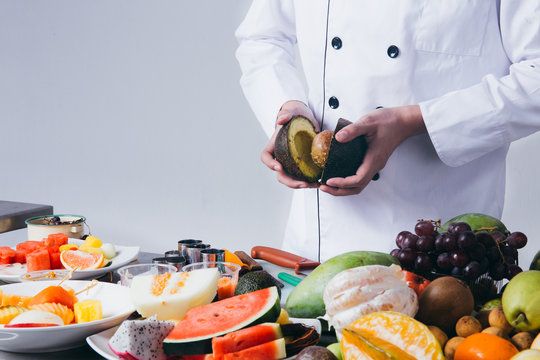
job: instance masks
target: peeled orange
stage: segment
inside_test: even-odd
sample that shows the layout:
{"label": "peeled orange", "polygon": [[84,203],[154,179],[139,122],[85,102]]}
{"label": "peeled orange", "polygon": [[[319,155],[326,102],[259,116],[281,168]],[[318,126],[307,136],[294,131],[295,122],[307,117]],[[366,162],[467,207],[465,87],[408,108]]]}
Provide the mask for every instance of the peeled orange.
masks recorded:
{"label": "peeled orange", "polygon": [[345,360],[386,360],[390,359],[409,360],[445,360],[444,355],[438,342],[427,326],[407,315],[401,313],[388,311],[381,311],[364,315],[343,329],[343,337],[341,341],[342,354]]}
{"label": "peeled orange", "polygon": [[61,253],[60,258],[63,265],[66,269],[73,270],[73,269],[80,270],[92,270],[97,269],[103,266],[105,257],[104,257],[103,253],[92,253],[84,251],[78,250],[67,250],[62,252]]}

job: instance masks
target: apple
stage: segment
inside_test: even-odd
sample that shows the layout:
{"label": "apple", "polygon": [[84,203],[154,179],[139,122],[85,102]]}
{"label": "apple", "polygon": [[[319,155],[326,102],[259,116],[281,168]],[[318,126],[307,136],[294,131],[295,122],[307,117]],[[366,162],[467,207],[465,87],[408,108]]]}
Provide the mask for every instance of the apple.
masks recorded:
{"label": "apple", "polygon": [[337,343],[333,343],[327,346],[327,349],[331,351],[336,357],[338,360],[342,360],[343,358],[342,352],[341,349],[341,343],[339,342],[335,342]]}
{"label": "apple", "polygon": [[520,273],[513,277],[507,285],[502,295],[502,306],[506,318],[511,325],[520,331],[532,331],[540,328],[540,270],[528,270]]}
{"label": "apple", "polygon": [[540,360],[540,350],[530,349],[528,349],[520,352],[512,357],[510,360]]}

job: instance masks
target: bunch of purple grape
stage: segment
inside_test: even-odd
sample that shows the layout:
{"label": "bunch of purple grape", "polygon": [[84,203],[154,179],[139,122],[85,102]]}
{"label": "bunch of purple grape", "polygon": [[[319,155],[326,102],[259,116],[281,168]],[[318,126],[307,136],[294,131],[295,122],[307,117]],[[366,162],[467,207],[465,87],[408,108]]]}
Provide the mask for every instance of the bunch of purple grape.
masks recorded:
{"label": "bunch of purple grape", "polygon": [[399,260],[403,268],[421,275],[438,274],[450,275],[473,281],[483,274],[487,274],[494,280],[510,279],[522,270],[518,265],[518,249],[523,248],[527,243],[527,236],[521,232],[514,232],[508,235],[496,230],[474,232],[466,222],[456,222],[449,225],[447,231],[439,233],[440,221],[419,220],[415,226],[414,233],[407,231],[400,232],[396,238],[397,249],[392,250],[391,254]]}

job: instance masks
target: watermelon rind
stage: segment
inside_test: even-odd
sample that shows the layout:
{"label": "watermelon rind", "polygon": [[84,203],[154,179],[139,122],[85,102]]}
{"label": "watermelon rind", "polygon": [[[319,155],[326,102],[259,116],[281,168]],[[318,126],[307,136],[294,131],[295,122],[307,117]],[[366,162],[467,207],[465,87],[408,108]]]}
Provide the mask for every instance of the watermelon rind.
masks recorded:
{"label": "watermelon rind", "polygon": [[[253,314],[243,321],[236,323],[225,329],[217,330],[209,328],[207,334],[201,336],[179,339],[173,339],[174,330],[163,342],[163,346],[164,350],[167,355],[195,355],[212,353],[212,337],[221,336],[236,330],[266,322],[275,322],[278,318],[281,311],[280,300],[276,286],[237,296],[264,296],[267,298],[266,303],[258,312]],[[218,309],[222,306],[220,301],[203,306],[209,309],[207,312],[211,317],[214,312],[212,308]],[[180,321],[177,326],[181,326],[183,321]]]}

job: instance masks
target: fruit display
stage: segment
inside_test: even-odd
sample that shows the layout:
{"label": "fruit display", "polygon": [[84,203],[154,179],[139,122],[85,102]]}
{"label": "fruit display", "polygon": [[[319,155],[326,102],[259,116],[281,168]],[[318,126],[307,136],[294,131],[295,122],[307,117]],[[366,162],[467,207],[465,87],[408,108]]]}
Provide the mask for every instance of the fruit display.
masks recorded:
{"label": "fruit display", "polygon": [[132,302],[139,314],[146,317],[156,315],[158,320],[182,319],[188,311],[199,306],[211,303],[217,293],[219,274],[217,268],[204,268],[187,272],[167,273],[159,275],[140,275],[133,278],[130,289]]}
{"label": "fruit display", "polygon": [[218,336],[253,325],[266,322],[274,322],[279,318],[281,307],[276,287],[272,287],[253,292],[235,296],[205,305],[196,307],[188,311],[183,319],[178,322],[176,326],[165,339],[163,345],[166,353],[170,355],[196,355],[212,353],[212,338]]}
{"label": "fruit display", "polygon": [[354,175],[362,162],[367,148],[367,144],[363,135],[345,143],[338,142],[333,135],[352,122],[344,119],[339,119],[334,132],[326,130],[316,135],[314,127],[310,120],[301,116],[294,117],[282,127],[276,136],[274,154],[276,158],[282,165],[285,171],[290,175],[298,179],[309,182],[316,182],[321,180],[324,185],[327,180],[333,177],[344,177]]}
{"label": "fruit display", "polygon": [[331,258],[324,262],[316,268],[305,278],[297,285],[289,295],[286,302],[286,309],[290,316],[302,318],[315,318],[318,316],[322,316],[326,313],[323,297],[324,290],[329,281],[340,272],[347,269],[367,265],[383,265],[388,266],[392,264],[398,264],[398,260],[392,256],[384,253],[367,251],[351,251]]}
{"label": "fruit display", "polygon": [[418,298],[414,290],[407,285],[400,267],[394,264],[390,266],[376,265],[368,265],[344,270],[332,278],[326,286],[323,297],[326,310],[326,317],[335,330],[338,338],[341,339],[341,333],[342,329],[364,315],[381,310],[400,312],[413,317],[418,312]]}
{"label": "fruit display", "polygon": [[[54,326],[74,324],[78,324],[102,319],[101,301],[88,299],[80,301],[77,299],[76,294],[72,289],[57,285],[46,287],[33,296],[27,296],[8,294],[0,292],[1,301],[0,312],[0,323],[7,327],[17,327]],[[91,285],[88,288],[95,286]]]}
{"label": "fruit display", "polygon": [[401,231],[396,238],[397,249],[392,250],[391,254],[398,258],[403,268],[431,278],[443,275],[451,275],[472,282],[484,275],[485,280],[478,287],[484,286],[488,289],[493,284],[489,279],[499,281],[505,278],[510,279],[522,270],[518,265],[518,250],[524,247],[527,243],[527,236],[521,232],[508,233],[505,226],[498,220],[486,215],[473,213],[461,215],[453,219],[461,221],[446,223],[441,227],[439,221],[425,220],[419,220],[414,227],[414,233],[407,231]]}

